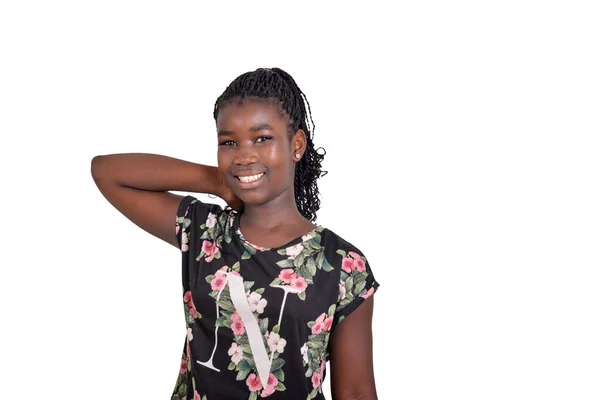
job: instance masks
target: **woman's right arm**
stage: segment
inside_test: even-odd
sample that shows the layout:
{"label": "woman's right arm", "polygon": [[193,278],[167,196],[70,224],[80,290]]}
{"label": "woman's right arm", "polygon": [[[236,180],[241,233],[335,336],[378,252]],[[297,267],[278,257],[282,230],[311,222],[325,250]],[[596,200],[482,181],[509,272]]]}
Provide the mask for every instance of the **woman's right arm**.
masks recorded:
{"label": "woman's right arm", "polygon": [[235,208],[230,189],[225,185],[220,172],[216,167],[198,164],[157,154],[133,153],[100,155],[93,158],[91,164],[91,173],[95,183],[106,199],[122,214],[142,229],[172,245],[178,247],[175,228],[175,222],[177,209],[183,197],[169,192],[169,190],[215,194],[222,198]]}

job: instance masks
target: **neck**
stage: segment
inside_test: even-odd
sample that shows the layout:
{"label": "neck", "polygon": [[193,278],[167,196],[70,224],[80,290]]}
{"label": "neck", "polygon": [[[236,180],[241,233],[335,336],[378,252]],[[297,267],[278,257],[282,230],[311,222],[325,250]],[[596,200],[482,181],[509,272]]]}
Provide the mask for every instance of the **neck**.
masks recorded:
{"label": "neck", "polygon": [[259,205],[244,205],[244,210],[242,214],[244,221],[244,225],[249,226],[256,227],[260,226],[261,228],[268,229],[276,228],[285,225],[296,224],[300,222],[306,221],[306,218],[298,211],[293,194],[291,196],[280,196],[267,203]]}

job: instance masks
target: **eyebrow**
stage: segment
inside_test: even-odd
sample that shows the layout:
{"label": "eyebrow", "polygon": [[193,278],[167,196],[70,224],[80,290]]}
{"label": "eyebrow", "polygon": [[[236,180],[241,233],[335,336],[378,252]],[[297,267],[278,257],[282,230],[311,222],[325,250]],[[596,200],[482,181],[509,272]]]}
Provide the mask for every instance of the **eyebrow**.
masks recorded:
{"label": "eyebrow", "polygon": [[[263,123],[264,124],[257,125],[250,128],[250,132],[259,132],[265,130],[273,130],[273,129],[269,124]],[[222,130],[218,132],[218,137],[224,136],[228,136],[233,135],[233,131]]]}

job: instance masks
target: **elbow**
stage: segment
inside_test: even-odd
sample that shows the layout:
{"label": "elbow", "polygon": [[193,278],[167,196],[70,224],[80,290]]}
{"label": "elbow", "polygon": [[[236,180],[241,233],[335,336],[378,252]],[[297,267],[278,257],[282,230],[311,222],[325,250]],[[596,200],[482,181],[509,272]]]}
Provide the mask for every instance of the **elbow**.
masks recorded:
{"label": "elbow", "polygon": [[93,178],[95,179],[99,177],[101,172],[101,170],[102,160],[104,156],[100,155],[96,155],[98,156],[93,157],[91,161],[90,171]]}

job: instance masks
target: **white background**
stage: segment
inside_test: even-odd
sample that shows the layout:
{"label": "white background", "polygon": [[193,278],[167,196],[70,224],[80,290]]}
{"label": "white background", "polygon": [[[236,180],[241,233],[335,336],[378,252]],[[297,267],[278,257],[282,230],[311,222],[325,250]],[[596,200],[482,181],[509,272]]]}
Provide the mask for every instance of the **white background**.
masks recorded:
{"label": "white background", "polygon": [[281,67],[291,74],[308,97],[316,124],[315,143],[328,151],[323,166],[330,173],[319,182],[323,202],[317,222],[336,231],[366,254],[381,288],[375,296],[374,345],[377,388],[381,399],[600,399],[600,218],[599,205],[600,16],[591,1],[409,2],[394,5],[375,1],[326,5],[315,2],[13,1],[0,5],[0,108],[2,209],[2,249],[0,276],[0,398],[123,399],[168,399],[174,386],[185,335],[179,251],[144,232],[111,207],[94,185],[89,166],[94,155],[127,152],[157,153],[216,166],[216,137],[212,112],[215,100],[235,76],[258,67]]}

